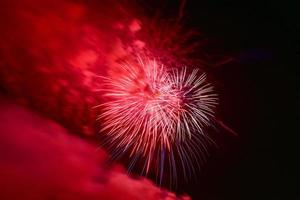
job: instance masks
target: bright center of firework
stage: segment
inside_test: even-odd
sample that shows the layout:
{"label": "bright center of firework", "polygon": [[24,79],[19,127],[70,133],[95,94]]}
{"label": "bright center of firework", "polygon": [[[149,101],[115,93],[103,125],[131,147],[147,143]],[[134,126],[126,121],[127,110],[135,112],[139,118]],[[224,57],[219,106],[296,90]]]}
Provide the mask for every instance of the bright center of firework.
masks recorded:
{"label": "bright center of firework", "polygon": [[[168,71],[161,65],[152,60],[145,60],[139,59],[138,65],[127,63],[120,66],[121,73],[118,76],[105,79],[107,88],[105,93],[110,99],[104,106],[103,112],[99,117],[104,121],[102,130],[108,135],[111,146],[117,154],[122,154],[126,152],[130,152],[130,156],[136,159],[141,156],[145,161],[145,169],[147,173],[151,163],[161,163],[165,153],[171,156],[177,153],[180,157],[189,153],[193,154],[195,149],[199,149],[199,146],[203,145],[199,137],[207,137],[203,129],[210,124],[210,119],[213,115],[213,109],[217,103],[217,99],[216,95],[212,93],[212,86],[206,83],[204,74],[199,76],[197,69],[188,74],[185,67],[180,71],[176,70]],[[201,143],[198,146],[197,141]]]}
{"label": "bright center of firework", "polygon": [[160,97],[160,91],[156,88],[151,88],[150,84],[146,83],[146,84],[141,90],[141,95],[145,97],[148,100],[153,100],[157,98],[159,95]]}

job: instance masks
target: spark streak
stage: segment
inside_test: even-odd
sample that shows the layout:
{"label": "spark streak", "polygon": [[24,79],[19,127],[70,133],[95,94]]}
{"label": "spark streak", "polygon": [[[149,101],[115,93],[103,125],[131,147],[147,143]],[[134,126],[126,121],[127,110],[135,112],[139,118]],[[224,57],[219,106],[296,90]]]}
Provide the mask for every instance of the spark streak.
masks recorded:
{"label": "spark streak", "polygon": [[[119,67],[118,76],[102,77],[104,81],[104,86],[101,90],[108,101],[98,106],[102,107],[102,112],[97,119],[101,119],[103,127],[101,131],[107,135],[109,145],[116,157],[128,153],[132,159],[131,167],[138,160],[144,160],[144,171],[147,175],[152,166],[157,169],[157,173],[162,179],[166,159],[168,161],[172,175],[176,179],[177,170],[176,163],[179,162],[185,179],[188,173],[190,174],[195,171],[194,164],[195,162],[199,167],[204,158],[207,151],[207,141],[212,141],[205,131],[205,127],[210,126],[218,100],[217,96],[213,91],[213,86],[206,82],[206,76],[204,73],[200,75],[199,70],[195,69],[190,72],[186,68],[170,70],[165,67],[154,60],[152,60],[138,56],[137,63],[124,63]],[[178,156],[180,159],[173,159]]]}

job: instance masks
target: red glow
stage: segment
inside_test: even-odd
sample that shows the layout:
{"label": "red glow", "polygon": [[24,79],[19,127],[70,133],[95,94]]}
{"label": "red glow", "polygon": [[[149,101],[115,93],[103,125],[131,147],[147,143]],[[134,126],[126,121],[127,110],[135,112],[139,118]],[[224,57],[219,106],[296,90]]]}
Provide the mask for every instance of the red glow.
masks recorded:
{"label": "red glow", "polygon": [[[2,0],[0,4],[1,19],[0,28],[0,84],[4,91],[19,103],[37,111],[42,115],[59,123],[71,132],[92,139],[99,131],[99,126],[104,127],[102,134],[109,135],[112,148],[129,153],[128,159],[143,158],[146,173],[156,169],[161,178],[164,168],[164,156],[168,157],[172,176],[177,176],[175,165],[183,169],[185,178],[199,167],[202,161],[199,157],[207,152],[207,143],[202,140],[210,140],[204,129],[211,124],[217,99],[201,73],[189,68],[178,68],[184,64],[194,64],[195,60],[188,59],[196,45],[186,45],[188,39],[197,33],[190,31],[184,32],[177,19],[169,22],[160,22],[147,16],[136,14],[134,5],[121,4],[117,1],[104,0],[100,2],[96,1],[50,0],[45,1],[31,0]],[[58,177],[66,172],[67,187],[79,189],[81,178],[85,181],[93,175],[84,175],[89,170],[94,171],[98,158],[76,160],[77,153],[74,161],[68,162],[68,155],[58,160],[49,160],[49,166],[54,167],[56,162],[64,164],[68,169],[59,168],[53,175]],[[49,149],[51,158],[63,151],[69,139],[73,141],[71,136],[58,141],[58,150],[37,136],[32,135],[28,129],[21,138],[31,138],[33,143],[44,143]],[[149,183],[145,180],[133,181],[122,172],[116,175],[122,180],[109,178],[115,184],[126,181],[138,187],[148,187]],[[40,147],[32,146],[35,152],[29,152],[28,157],[38,157],[37,161],[41,166],[43,155],[39,154]],[[88,156],[93,157],[90,144],[75,141],[71,146],[87,148]],[[31,173],[26,179],[35,172],[35,168],[31,165],[15,171],[21,170],[13,177],[16,178],[27,170]],[[77,170],[83,170],[83,177],[72,179]],[[97,191],[92,183],[92,194],[98,197],[104,190]],[[126,193],[131,188],[122,189],[120,185],[115,189],[112,185],[113,190]],[[91,183],[84,182],[84,198]],[[46,177],[44,187],[51,187],[47,183],[52,181],[51,177]],[[92,162],[92,169],[85,167],[85,162]],[[104,109],[91,109],[100,103]],[[11,137],[12,142],[17,142],[17,135]],[[99,125],[95,121],[98,115],[101,119]],[[37,128],[24,125],[24,129]],[[33,180],[35,185],[43,180]],[[27,148],[26,143],[21,143],[21,147]],[[117,198],[110,191],[108,196],[113,195],[112,199]],[[55,178],[53,185],[60,184]],[[42,149],[42,154],[48,154],[46,150]],[[154,191],[161,191],[152,185]],[[43,167],[40,174],[45,175]],[[137,55],[142,55],[138,62]],[[10,170],[5,167],[3,171]],[[72,151],[67,149],[67,154]],[[128,64],[124,69],[124,63]],[[10,134],[10,129],[6,127]],[[15,161],[12,165],[17,165]]]}
{"label": "red glow", "polygon": [[[149,181],[143,178],[137,179],[133,179],[127,176],[125,170],[119,165],[108,168],[105,166],[106,154],[103,150],[99,149],[96,151],[97,147],[90,144],[78,137],[74,136],[59,125],[47,119],[45,119],[21,107],[8,103],[7,100],[0,97],[0,147],[1,151],[0,158],[0,199],[12,199],[35,200],[49,199],[66,200],[80,200],[84,199],[97,200],[101,199],[114,200],[124,199],[125,200],[138,200],[177,199],[176,195],[159,188]],[[179,199],[190,199],[184,196]]]}

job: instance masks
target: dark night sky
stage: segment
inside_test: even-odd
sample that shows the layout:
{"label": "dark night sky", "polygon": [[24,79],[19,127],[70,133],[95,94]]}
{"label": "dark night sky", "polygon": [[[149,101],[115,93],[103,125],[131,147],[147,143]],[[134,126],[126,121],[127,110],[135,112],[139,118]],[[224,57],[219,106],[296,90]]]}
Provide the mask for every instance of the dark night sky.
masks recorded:
{"label": "dark night sky", "polygon": [[[297,132],[292,127],[299,118],[299,108],[296,103],[296,81],[298,77],[296,72],[299,65],[296,50],[299,25],[296,15],[296,6],[291,4],[287,1],[259,1],[215,0],[202,3],[189,1],[187,5],[188,13],[191,17],[193,26],[201,26],[209,36],[215,37],[223,43],[224,50],[235,57],[237,61],[225,65],[216,72],[222,83],[227,93],[224,97],[223,102],[226,107],[222,108],[221,115],[225,122],[229,123],[239,134],[239,138],[226,140],[227,147],[217,153],[210,161],[198,183],[186,186],[194,199],[286,199],[288,195],[284,189],[287,185],[288,172],[286,160],[290,153],[285,153],[290,145],[291,140]],[[236,52],[242,53],[237,56]]]}

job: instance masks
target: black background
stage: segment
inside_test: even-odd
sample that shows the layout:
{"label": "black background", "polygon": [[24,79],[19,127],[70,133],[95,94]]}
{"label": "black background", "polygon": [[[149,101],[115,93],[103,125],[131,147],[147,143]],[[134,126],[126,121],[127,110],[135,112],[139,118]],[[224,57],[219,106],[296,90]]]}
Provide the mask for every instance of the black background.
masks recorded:
{"label": "black background", "polygon": [[[186,8],[186,14],[189,24],[193,27],[200,27],[208,36],[217,40],[222,47],[222,51],[234,56],[235,61],[223,65],[212,71],[221,83],[223,95],[221,101],[221,109],[220,113],[222,120],[239,134],[238,138],[224,136],[223,141],[224,145],[214,152],[199,178],[195,181],[178,189],[179,192],[184,191],[191,195],[192,199],[212,200],[225,199],[290,199],[292,194],[284,189],[296,184],[291,182],[288,175],[289,170],[287,158],[292,157],[291,142],[298,132],[293,126],[297,125],[299,109],[297,103],[298,92],[296,82],[298,78],[297,69],[300,65],[297,57],[298,35],[299,24],[297,17],[297,5],[287,1],[269,1],[255,0],[249,1],[227,0],[212,0],[208,1],[187,1]],[[170,2],[168,6],[172,6],[174,1]]]}

